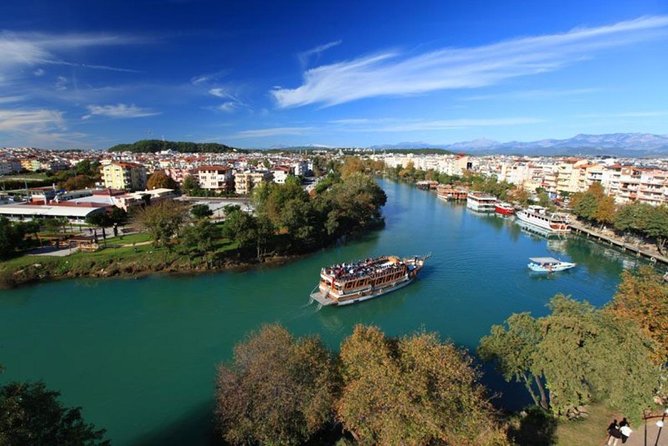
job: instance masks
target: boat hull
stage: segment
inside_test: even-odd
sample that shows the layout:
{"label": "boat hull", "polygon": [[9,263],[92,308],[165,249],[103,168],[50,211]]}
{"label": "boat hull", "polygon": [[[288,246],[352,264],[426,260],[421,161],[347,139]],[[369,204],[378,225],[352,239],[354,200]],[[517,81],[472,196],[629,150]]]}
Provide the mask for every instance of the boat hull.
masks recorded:
{"label": "boat hull", "polygon": [[335,300],[326,296],[319,290],[315,292],[311,293],[310,297],[323,306],[339,306],[348,305],[361,302],[385,295],[402,288],[410,284],[416,280],[416,277],[412,278],[409,278],[397,283],[389,284],[388,286],[364,290],[354,294],[344,300]]}
{"label": "boat hull", "polygon": [[512,207],[507,207],[499,205],[495,206],[495,212],[502,215],[512,215],[516,212],[515,211]]}
{"label": "boat hull", "polygon": [[547,266],[537,265],[532,263],[528,264],[529,269],[530,269],[534,272],[546,273],[550,273],[564,271],[575,267],[577,265],[574,263],[566,262],[561,262],[563,264],[546,267]]}
{"label": "boat hull", "polygon": [[570,232],[570,228],[565,224],[554,224],[549,221],[539,218],[537,218],[523,211],[516,212],[517,219],[524,222],[540,228],[546,231],[553,233],[565,233]]}

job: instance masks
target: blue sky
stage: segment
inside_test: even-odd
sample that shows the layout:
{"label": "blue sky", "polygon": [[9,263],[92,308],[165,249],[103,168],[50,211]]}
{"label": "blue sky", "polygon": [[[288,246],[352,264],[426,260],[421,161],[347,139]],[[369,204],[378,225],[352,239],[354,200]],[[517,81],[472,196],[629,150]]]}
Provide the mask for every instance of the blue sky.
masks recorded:
{"label": "blue sky", "polygon": [[0,146],[105,148],[116,143],[148,138],[219,142],[240,147],[311,144],[361,146],[412,141],[440,144],[484,138],[503,141],[569,137],[579,133],[645,132],[668,135],[668,1],[454,1],[371,2],[362,0],[331,2],[154,0],[104,1],[3,0],[0,4]]}

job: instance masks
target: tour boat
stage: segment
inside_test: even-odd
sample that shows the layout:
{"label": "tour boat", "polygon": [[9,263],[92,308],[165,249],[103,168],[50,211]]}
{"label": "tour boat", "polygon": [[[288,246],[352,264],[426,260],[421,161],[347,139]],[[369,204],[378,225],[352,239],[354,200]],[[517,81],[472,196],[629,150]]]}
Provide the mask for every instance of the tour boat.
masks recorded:
{"label": "tour boat", "polygon": [[406,286],[414,281],[430,255],[401,258],[394,256],[385,256],[329,266],[321,269],[320,276],[320,282],[309,296],[323,306],[331,305],[335,306],[353,304],[381,296]]}
{"label": "tour boat", "polygon": [[497,202],[497,198],[491,195],[479,192],[470,192],[467,197],[467,208],[477,212],[495,212],[495,207]]}
{"label": "tour boat", "polygon": [[568,214],[548,212],[544,207],[533,205],[521,210],[516,213],[517,218],[520,220],[554,233],[562,233],[570,231],[569,230]]}
{"label": "tour boat", "polygon": [[506,215],[512,215],[516,212],[515,211],[514,207],[509,203],[505,202],[500,202],[495,205],[495,212],[499,214]]}
{"label": "tour boat", "polygon": [[549,273],[563,271],[575,267],[576,263],[560,261],[560,260],[550,257],[538,257],[534,258],[530,258],[531,263],[528,264],[529,269],[535,272],[544,272]]}

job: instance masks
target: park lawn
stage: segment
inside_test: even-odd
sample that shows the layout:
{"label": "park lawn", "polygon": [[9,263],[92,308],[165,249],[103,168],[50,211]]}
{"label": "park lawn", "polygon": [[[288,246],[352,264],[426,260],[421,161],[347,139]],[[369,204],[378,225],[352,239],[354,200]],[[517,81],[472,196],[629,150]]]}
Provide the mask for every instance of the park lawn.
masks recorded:
{"label": "park lawn", "polygon": [[49,178],[46,173],[34,172],[1,176],[0,177],[0,181],[25,181],[29,182],[34,181],[41,181],[45,180]]}
{"label": "park lawn", "polygon": [[556,446],[570,446],[574,445],[583,446],[600,446],[604,444],[607,438],[606,430],[608,426],[615,418],[619,420],[622,418],[618,413],[608,408],[603,404],[594,404],[589,407],[589,417],[585,419],[574,421],[560,421],[557,427],[556,436]]}
{"label": "park lawn", "polygon": [[151,236],[146,233],[133,233],[135,234],[124,235],[120,235],[117,237],[108,237],[107,242],[115,245],[119,245],[137,243],[142,243],[147,242],[152,240]]}

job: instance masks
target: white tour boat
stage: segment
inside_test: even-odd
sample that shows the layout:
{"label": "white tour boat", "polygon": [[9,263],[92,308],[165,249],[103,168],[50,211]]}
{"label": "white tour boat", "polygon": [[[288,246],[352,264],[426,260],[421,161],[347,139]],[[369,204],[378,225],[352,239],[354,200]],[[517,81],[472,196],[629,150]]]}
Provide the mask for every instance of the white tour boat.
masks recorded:
{"label": "white tour boat", "polygon": [[521,210],[516,213],[516,217],[521,221],[528,223],[553,233],[565,233],[570,231],[568,216],[567,214],[561,213],[549,212],[546,208],[539,206],[533,205]]}
{"label": "white tour boat", "polygon": [[563,271],[575,267],[577,263],[566,262],[550,257],[536,257],[534,258],[530,258],[530,262],[528,265],[529,269],[535,272],[544,272],[549,273]]}
{"label": "white tour boat", "polygon": [[343,263],[324,268],[320,271],[320,281],[311,294],[311,298],[324,306],[329,305],[339,306],[357,303],[384,295],[390,292],[401,288],[413,282],[424,265],[429,255],[401,259],[395,256],[384,256],[362,260],[350,263]]}

